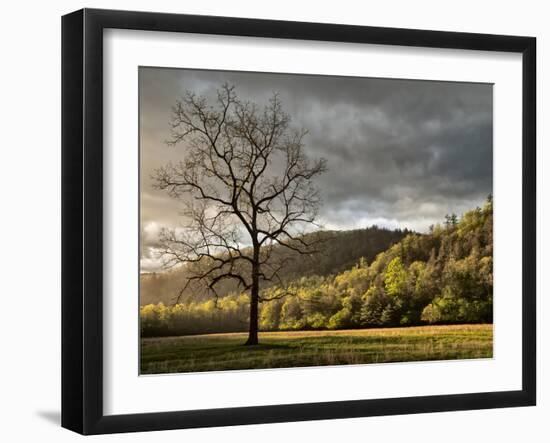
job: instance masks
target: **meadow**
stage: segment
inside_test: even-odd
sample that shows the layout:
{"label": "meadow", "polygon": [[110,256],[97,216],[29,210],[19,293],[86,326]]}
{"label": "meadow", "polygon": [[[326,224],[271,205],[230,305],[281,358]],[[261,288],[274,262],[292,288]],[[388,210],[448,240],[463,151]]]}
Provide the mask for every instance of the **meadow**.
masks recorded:
{"label": "meadow", "polygon": [[260,332],[260,345],[252,346],[243,346],[247,333],[230,333],[169,337],[141,338],[141,374],[175,373],[251,369],[298,367],[336,365],[460,359],[491,358],[493,354],[493,324],[472,324],[467,325],[436,325],[400,328],[383,328],[354,330],[310,331]]}

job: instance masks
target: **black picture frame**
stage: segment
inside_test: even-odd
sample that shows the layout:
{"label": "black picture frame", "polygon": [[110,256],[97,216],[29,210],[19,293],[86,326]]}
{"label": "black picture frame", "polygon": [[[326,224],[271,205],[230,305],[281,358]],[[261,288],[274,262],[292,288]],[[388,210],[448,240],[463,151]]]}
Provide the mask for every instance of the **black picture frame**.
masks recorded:
{"label": "black picture frame", "polygon": [[[173,14],[83,9],[64,16],[62,20],[62,426],[83,434],[96,434],[311,420],[525,406],[536,405],[536,96],[536,38],[526,37],[402,29]],[[108,28],[324,41],[509,52],[522,54],[523,77],[522,142],[523,165],[522,290],[522,390],[509,391],[313,403],[117,415],[103,415],[103,304],[102,295],[103,275],[103,146],[103,30]]]}

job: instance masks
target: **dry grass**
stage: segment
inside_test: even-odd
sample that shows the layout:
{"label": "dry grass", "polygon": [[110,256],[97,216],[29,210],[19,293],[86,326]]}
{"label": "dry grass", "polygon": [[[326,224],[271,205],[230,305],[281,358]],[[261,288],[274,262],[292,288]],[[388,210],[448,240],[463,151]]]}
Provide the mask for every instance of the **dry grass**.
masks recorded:
{"label": "dry grass", "polygon": [[415,361],[485,358],[491,358],[493,350],[493,325],[453,325],[398,328],[326,331],[260,332],[260,346],[246,347],[242,345],[246,339],[246,333],[230,333],[176,337],[146,338],[141,340],[141,373],[144,374],[274,368]]}

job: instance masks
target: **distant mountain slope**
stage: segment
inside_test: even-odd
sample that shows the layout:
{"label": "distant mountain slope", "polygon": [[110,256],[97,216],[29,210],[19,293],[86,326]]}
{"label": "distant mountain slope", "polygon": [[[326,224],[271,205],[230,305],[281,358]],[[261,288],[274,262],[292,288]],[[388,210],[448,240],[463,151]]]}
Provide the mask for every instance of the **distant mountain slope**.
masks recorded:
{"label": "distant mountain slope", "polygon": [[[393,233],[403,238],[372,258],[372,251],[384,241],[391,241],[392,233],[373,230],[343,232],[331,237],[327,250],[332,252],[311,268],[299,262],[286,273],[290,280],[297,274],[302,278],[293,279],[283,290],[276,286],[266,287],[262,294],[268,301],[260,305],[260,331],[343,329],[406,326],[428,324],[493,323],[493,209],[491,196],[483,206],[467,212],[459,218],[454,215],[447,216],[444,225],[436,224],[425,234],[412,233],[403,237],[403,233]],[[249,295],[233,293],[219,299],[217,305],[212,300],[194,301],[174,306],[150,305],[141,307],[141,336],[183,335],[246,331],[249,312]],[[322,276],[319,272],[337,268],[350,257],[365,256],[343,271]],[[473,346],[471,356],[481,356]]]}
{"label": "distant mountain slope", "polygon": [[[324,276],[338,273],[351,267],[362,257],[371,262],[377,254],[388,249],[392,245],[404,238],[410,231],[382,229],[374,226],[366,229],[343,231],[323,231],[307,235],[303,238],[315,235],[322,239],[320,251],[310,256],[301,256],[282,271],[282,278],[286,281],[292,281],[302,277],[315,275]],[[174,298],[186,282],[186,271],[185,266],[165,272],[142,274],[140,278],[140,305],[161,303],[172,304]],[[188,290],[184,295],[181,302],[191,298],[196,301],[205,299],[207,296],[206,292]],[[236,285],[229,281],[218,287],[219,292],[222,296],[237,290]],[[273,254],[290,254],[287,249],[280,247],[275,250]]]}

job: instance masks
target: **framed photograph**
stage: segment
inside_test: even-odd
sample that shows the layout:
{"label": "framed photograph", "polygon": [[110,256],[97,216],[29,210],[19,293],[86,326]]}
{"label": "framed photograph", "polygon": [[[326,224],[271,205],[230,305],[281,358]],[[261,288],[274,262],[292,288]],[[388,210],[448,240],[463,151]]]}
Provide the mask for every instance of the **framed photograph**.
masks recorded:
{"label": "framed photograph", "polygon": [[236,18],[83,9],[62,17],[62,271],[62,426],[83,434],[93,434],[536,405],[536,236],[535,125],[536,43],[535,38]]}

